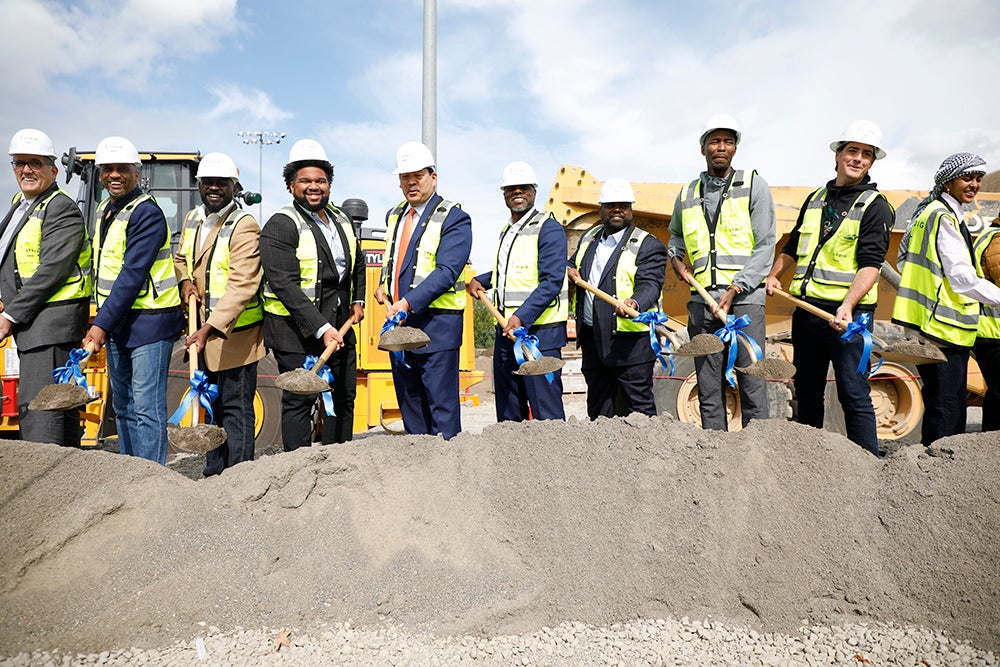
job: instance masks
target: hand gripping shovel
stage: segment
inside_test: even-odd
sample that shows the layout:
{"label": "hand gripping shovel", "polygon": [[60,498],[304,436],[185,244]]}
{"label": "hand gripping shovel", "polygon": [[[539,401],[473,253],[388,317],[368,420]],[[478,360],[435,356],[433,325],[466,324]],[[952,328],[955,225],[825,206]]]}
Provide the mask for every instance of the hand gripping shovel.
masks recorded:
{"label": "hand gripping shovel", "polygon": [[85,349],[77,348],[71,351],[69,359],[64,366],[53,370],[54,384],[44,386],[28,406],[29,410],[50,411],[63,411],[82,407],[96,398],[90,395],[85,376],[82,371],[81,366],[90,355],[96,351],[96,347],[89,341]]}
{"label": "hand gripping shovel", "polygon": [[[563,359],[541,355],[537,348],[537,343],[527,332],[527,328],[521,327],[516,330],[508,333],[508,337],[514,342],[516,353],[522,349],[530,355],[528,359],[520,362],[515,374],[525,376],[546,375],[562,368],[565,363]],[[507,320],[487,297],[485,290],[480,290],[476,295],[503,329],[509,324]],[[519,360],[523,357],[520,354],[515,354]],[[537,352],[538,356],[534,356]]]}
{"label": "hand gripping shovel", "polygon": [[[338,345],[334,339],[325,349],[321,355],[311,367],[298,368],[281,374],[275,379],[275,385],[283,390],[302,395],[316,394],[330,391],[329,380],[320,376],[321,370]],[[347,334],[354,322],[351,316],[339,330],[341,337]]]}
{"label": "hand gripping shovel", "polygon": [[[190,387],[180,405],[168,422],[167,430],[168,442],[178,449],[194,453],[204,453],[217,448],[226,440],[226,433],[223,428],[209,423],[200,423],[200,408],[204,406],[212,420],[211,404],[218,395],[218,386],[209,383],[207,375],[198,369],[198,349],[193,343],[188,349],[189,359],[189,377]],[[193,334],[197,329],[197,300],[193,293],[189,299],[189,333]],[[178,426],[179,422],[190,409],[191,426],[185,427]]]}
{"label": "hand gripping shovel", "polygon": [[[730,343],[734,342],[734,338],[740,342],[754,361],[748,367],[735,367],[745,374],[767,380],[780,380],[793,377],[795,373],[794,364],[783,359],[777,358],[762,358],[762,352],[757,344],[744,333],[740,331],[741,326],[749,325],[749,315],[744,323],[740,321],[744,318],[725,318],[716,314],[717,318],[725,325],[716,335]],[[683,279],[694,288],[714,312],[718,307],[718,303],[699,282],[685,270],[681,274]],[[731,346],[729,364],[726,375],[732,387],[735,382],[735,377],[732,372],[736,358],[735,348]]]}
{"label": "hand gripping shovel", "polygon": [[[877,354],[885,360],[906,364],[920,364],[939,363],[947,360],[945,356],[935,345],[906,341],[887,346],[885,341],[871,334],[871,339],[882,348]],[[774,288],[773,293],[789,301],[798,307],[810,313],[827,321],[833,321],[833,316],[828,312],[796,297],[780,289]],[[841,330],[846,332],[846,327],[837,326]]]}
{"label": "hand gripping shovel", "polygon": [[387,318],[382,328],[378,345],[378,349],[391,352],[401,352],[425,347],[431,341],[426,333],[420,329],[413,327],[401,326],[406,317],[406,312],[400,312],[392,317]]}
{"label": "hand gripping shovel", "polygon": [[[699,334],[693,337],[690,342],[682,344],[675,334],[664,326],[657,324],[655,328],[657,334],[666,337],[671,343],[674,349],[670,353],[679,356],[687,356],[692,357],[705,356],[721,352],[724,348],[722,341],[717,337],[710,334]],[[610,304],[621,307],[631,317],[640,316],[639,312],[626,306],[614,297],[587,282],[581,278],[575,278],[574,283]]]}

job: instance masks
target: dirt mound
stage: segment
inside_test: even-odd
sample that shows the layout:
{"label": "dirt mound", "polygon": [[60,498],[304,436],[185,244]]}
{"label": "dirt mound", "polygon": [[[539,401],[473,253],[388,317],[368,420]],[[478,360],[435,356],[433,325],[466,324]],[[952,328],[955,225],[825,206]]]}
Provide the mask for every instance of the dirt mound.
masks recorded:
{"label": "dirt mound", "polygon": [[881,461],[838,435],[782,421],[762,421],[734,434],[711,433],[664,418],[629,417],[624,419],[495,425],[479,435],[462,434],[448,443],[432,437],[378,437],[343,446],[313,447],[240,465],[219,477],[196,482],[139,459],[18,442],[0,442],[0,519],[7,535],[0,545],[0,656],[36,649],[95,651],[124,646],[155,647],[195,635],[201,622],[218,627],[306,627],[349,620],[362,625],[386,620],[435,633],[515,634],[571,620],[600,625],[638,618],[707,617],[769,631],[794,632],[800,625],[876,621],[931,626],[990,650],[1000,649],[1000,495],[1000,463],[992,435],[958,435],[931,449],[912,445]]}

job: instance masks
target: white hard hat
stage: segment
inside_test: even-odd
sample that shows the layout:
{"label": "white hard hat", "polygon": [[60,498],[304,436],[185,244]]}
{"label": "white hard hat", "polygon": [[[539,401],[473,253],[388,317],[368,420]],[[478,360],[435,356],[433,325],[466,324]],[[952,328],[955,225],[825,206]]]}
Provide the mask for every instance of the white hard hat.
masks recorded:
{"label": "white hard hat", "polygon": [[625,202],[630,203],[634,203],[635,199],[633,189],[629,182],[621,178],[611,178],[606,181],[601,188],[598,201],[600,204],[617,203]]}
{"label": "white hard hat", "polygon": [[49,157],[54,159],[56,156],[53,143],[50,137],[42,131],[35,129],[26,128],[19,131],[15,134],[11,140],[9,150],[9,155],[22,154],[35,155]]}
{"label": "white hard hat", "polygon": [[228,155],[218,152],[213,152],[205,155],[200,162],[197,170],[196,179],[213,177],[220,178],[231,178],[234,182],[239,180],[239,171],[234,162]]}
{"label": "white hard hat", "polygon": [[501,189],[509,186],[520,185],[530,185],[537,187],[537,178],[534,170],[528,163],[521,161],[515,161],[510,163],[504,168],[502,176]]}
{"label": "white hard hat", "polygon": [[318,141],[311,139],[302,139],[294,143],[290,149],[288,162],[292,163],[300,161],[310,160],[321,161],[329,163],[326,151]]}
{"label": "white hard hat", "polygon": [[842,144],[849,142],[853,142],[870,145],[875,149],[875,160],[885,158],[886,152],[881,148],[882,138],[882,132],[878,125],[872,121],[868,120],[858,120],[849,124],[842,133],[840,138],[829,145],[832,151],[836,152]]}
{"label": "white hard hat", "polygon": [[420,142],[411,141],[403,143],[399,148],[396,155],[396,167],[392,173],[399,174],[416,172],[426,168],[435,166],[435,160],[430,150],[427,146]]}
{"label": "white hard hat", "polygon": [[738,145],[741,139],[741,131],[738,123],[735,118],[727,114],[714,114],[707,119],[699,139],[699,145],[703,146],[706,138],[712,132],[719,129],[726,129],[732,131],[735,135],[736,144]]}
{"label": "white hard hat", "polygon": [[141,160],[137,150],[132,142],[125,138],[118,136],[110,136],[101,140],[97,147],[95,161],[95,165],[112,164],[133,164],[137,166],[141,166]]}

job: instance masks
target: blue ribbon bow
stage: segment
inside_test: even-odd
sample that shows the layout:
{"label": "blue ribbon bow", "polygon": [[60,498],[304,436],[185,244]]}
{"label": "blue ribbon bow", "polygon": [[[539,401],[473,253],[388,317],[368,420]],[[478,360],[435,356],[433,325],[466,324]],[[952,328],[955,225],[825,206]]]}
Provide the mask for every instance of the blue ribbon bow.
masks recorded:
{"label": "blue ribbon bow", "polygon": [[[380,336],[397,327],[406,319],[408,314],[404,311],[400,311],[391,317],[387,317],[380,332]],[[390,355],[406,368],[410,370],[410,366],[405,362],[403,350],[391,351]]]}
{"label": "blue ribbon bow", "polygon": [[877,372],[883,363],[883,359],[879,359],[878,364],[869,372],[866,370],[869,364],[873,343],[881,350],[881,346],[874,342],[872,335],[868,328],[872,314],[868,312],[863,312],[858,315],[855,320],[848,325],[845,331],[841,336],[842,340],[849,341],[859,335],[862,337],[864,348],[856,370],[860,374],[870,376]]}
{"label": "blue ribbon bow", "polygon": [[634,323],[649,324],[650,342],[651,347],[664,370],[666,370],[671,377],[674,373],[674,366],[671,347],[672,343],[668,342],[667,348],[663,348],[656,331],[656,325],[665,323],[669,320],[666,314],[661,312],[652,312],[646,311],[631,319]]}
{"label": "blue ribbon bow", "polygon": [[737,358],[740,338],[745,339],[749,344],[754,356],[752,364],[763,359],[763,352],[755,340],[742,330],[751,324],[751,318],[745,314],[738,318],[731,314],[727,314],[726,325],[713,333],[729,346],[727,364],[725,376],[730,386],[736,388],[736,378],[734,369]]}
{"label": "blue ribbon bow", "polygon": [[85,360],[90,354],[87,350],[80,348],[75,348],[70,352],[68,361],[64,365],[53,370],[52,374],[55,384],[70,384],[70,380],[74,380],[77,385],[89,390],[85,375],[80,367],[81,362]]}
{"label": "blue ribbon bow", "polygon": [[212,404],[218,397],[219,393],[218,385],[210,383],[207,374],[201,370],[195,370],[193,378],[189,380],[190,389],[185,395],[178,408],[169,419],[169,423],[177,425],[188,411],[193,400],[197,397],[200,405],[205,411],[208,417],[208,423],[214,423]]}
{"label": "blue ribbon bow", "polygon": [[[516,339],[514,342],[514,352],[516,360],[519,366],[529,360],[533,360],[543,356],[538,346],[538,340],[536,336],[530,335],[527,328],[522,326],[515,329],[512,332]],[[554,372],[545,373],[545,377],[550,385],[554,380]],[[530,357],[530,359],[524,352],[525,347]]]}
{"label": "blue ribbon bow", "polygon": [[[328,390],[321,393],[325,411],[327,416],[336,416],[334,408],[332,392]],[[328,366],[324,365],[317,371],[317,375],[328,384],[333,383],[334,377]],[[314,355],[306,355],[303,368],[311,371],[318,361],[318,357]]]}

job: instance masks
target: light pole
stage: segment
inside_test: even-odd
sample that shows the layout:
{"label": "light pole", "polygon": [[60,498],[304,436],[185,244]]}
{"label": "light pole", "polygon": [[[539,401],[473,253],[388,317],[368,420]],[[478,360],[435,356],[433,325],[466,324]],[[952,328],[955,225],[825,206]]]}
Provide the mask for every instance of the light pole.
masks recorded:
{"label": "light pole", "polygon": [[[241,131],[236,134],[241,137],[244,144],[254,144],[258,145],[259,151],[259,191],[262,196],[262,180],[263,176],[262,163],[262,153],[264,145],[279,144],[286,137],[286,133],[282,132],[262,131]],[[262,202],[259,206],[259,224],[263,225]]]}

